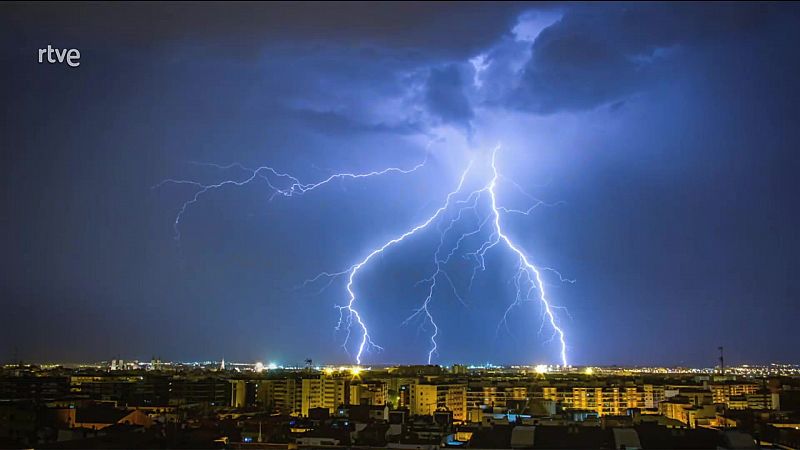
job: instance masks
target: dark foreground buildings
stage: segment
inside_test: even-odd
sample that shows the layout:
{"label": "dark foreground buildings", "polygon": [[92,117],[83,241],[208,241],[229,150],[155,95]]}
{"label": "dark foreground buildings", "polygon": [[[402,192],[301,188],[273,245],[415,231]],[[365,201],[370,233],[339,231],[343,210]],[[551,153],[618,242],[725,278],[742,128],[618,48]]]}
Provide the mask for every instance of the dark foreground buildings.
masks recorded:
{"label": "dark foreground buildings", "polygon": [[574,370],[551,372],[529,368],[397,367],[367,370],[349,368],[289,369],[254,367],[195,367],[163,364],[140,367],[121,366],[74,369],[17,365],[5,366],[0,373],[0,447],[81,448],[269,448],[371,447],[424,450],[445,447],[496,449],[633,449],[725,449],[769,447],[800,448],[800,378],[792,374],[749,373],[725,375],[686,371]]}

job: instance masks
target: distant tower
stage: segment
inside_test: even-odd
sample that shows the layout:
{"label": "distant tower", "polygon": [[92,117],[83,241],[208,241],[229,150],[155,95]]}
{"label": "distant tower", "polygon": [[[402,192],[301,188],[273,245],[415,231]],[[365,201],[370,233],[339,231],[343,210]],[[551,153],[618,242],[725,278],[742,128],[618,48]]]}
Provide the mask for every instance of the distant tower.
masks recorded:
{"label": "distant tower", "polygon": [[225,370],[225,361],[223,357],[222,359],[220,369],[221,370]]}
{"label": "distant tower", "polygon": [[724,363],[723,346],[719,346],[718,348],[719,352],[719,357],[720,372],[724,377],[725,371]]}

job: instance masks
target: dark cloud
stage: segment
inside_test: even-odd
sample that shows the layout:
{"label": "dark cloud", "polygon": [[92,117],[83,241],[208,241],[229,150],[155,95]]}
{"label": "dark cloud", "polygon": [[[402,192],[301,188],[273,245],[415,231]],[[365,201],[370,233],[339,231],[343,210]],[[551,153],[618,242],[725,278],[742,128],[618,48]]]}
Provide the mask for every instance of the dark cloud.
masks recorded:
{"label": "dark cloud", "polygon": [[469,122],[474,115],[471,105],[465,94],[463,78],[461,73],[456,65],[450,65],[443,68],[436,68],[431,71],[426,88],[426,103],[430,112],[444,122],[461,126],[469,129]]}
{"label": "dark cloud", "polygon": [[290,116],[297,119],[310,128],[320,133],[331,135],[348,135],[364,133],[382,133],[398,135],[415,134],[422,133],[425,129],[424,125],[419,123],[408,120],[398,123],[375,122],[371,123],[361,122],[345,114],[333,111],[319,111],[304,109],[298,109],[285,112]]}
{"label": "dark cloud", "polygon": [[587,5],[578,5],[567,11],[562,19],[541,33],[532,46],[532,55],[524,70],[519,88],[513,91],[510,101],[520,108],[545,113],[567,110],[589,109],[608,102],[617,101],[642,89],[644,85],[658,76],[659,63],[684,46],[694,46],[710,40],[724,39],[728,36],[742,37],[753,31],[768,25],[775,16],[787,12],[771,4],[748,4],[732,7],[704,3],[685,5],[645,4],[622,4],[603,8]]}
{"label": "dark cloud", "polygon": [[522,90],[527,95],[514,97],[518,99],[515,103],[525,109],[533,109],[539,112],[552,112],[564,109],[572,110],[590,108],[606,101],[613,100],[636,89],[639,81],[634,62],[612,45],[584,32],[579,33],[566,33],[552,37],[546,36],[535,43],[533,58],[526,67],[523,77]]}
{"label": "dark cloud", "polygon": [[375,45],[407,50],[413,53],[449,57],[465,57],[490,43],[509,29],[524,5],[515,3],[477,3],[463,4],[423,2],[381,3],[285,2],[262,4],[230,2],[104,3],[51,2],[31,4],[5,4],[2,8],[5,21],[18,32],[33,35],[43,30],[76,38],[101,39],[137,45],[163,45],[165,41],[223,41],[231,44],[221,48],[236,52],[278,42],[314,41],[328,43],[332,41],[354,45]]}

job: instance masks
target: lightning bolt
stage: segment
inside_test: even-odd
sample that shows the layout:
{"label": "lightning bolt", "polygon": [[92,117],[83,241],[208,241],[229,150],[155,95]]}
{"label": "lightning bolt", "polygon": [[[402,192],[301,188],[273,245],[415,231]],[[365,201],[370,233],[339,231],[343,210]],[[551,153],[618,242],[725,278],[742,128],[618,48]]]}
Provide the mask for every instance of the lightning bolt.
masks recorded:
{"label": "lightning bolt", "polygon": [[[548,204],[527,194],[534,202],[534,206],[526,210],[509,209],[498,205],[496,189],[501,178],[510,182],[524,193],[519,185],[500,175],[497,166],[498,145],[492,152],[490,162],[491,176],[484,186],[467,194],[463,200],[455,200],[461,193],[468,175],[473,166],[473,162],[462,172],[457,188],[448,194],[443,204],[425,221],[370,252],[367,257],[345,271],[331,273],[325,272],[308,281],[315,281],[323,277],[336,277],[348,274],[347,289],[349,300],[346,305],[340,307],[340,319],[337,325],[337,331],[346,323],[347,333],[345,347],[351,336],[351,327],[356,323],[360,329],[361,339],[355,358],[357,363],[361,363],[364,352],[375,345],[361,316],[355,307],[356,297],[353,287],[358,271],[374,257],[411,236],[427,228],[433,223],[439,221],[440,240],[433,256],[433,272],[427,277],[420,280],[416,284],[427,284],[427,293],[420,306],[414,310],[410,316],[403,321],[404,326],[416,317],[423,317],[423,324],[428,323],[432,328],[427,360],[430,365],[439,348],[437,340],[440,330],[430,309],[437,288],[444,284],[462,304],[466,304],[445,267],[469,238],[481,234],[489,224],[492,231],[474,252],[467,253],[466,257],[474,259],[475,264],[470,282],[470,287],[478,270],[485,270],[485,254],[497,245],[504,244],[518,260],[518,270],[514,277],[517,290],[516,298],[508,307],[498,328],[506,322],[513,308],[530,298],[534,291],[538,291],[538,299],[544,310],[543,319],[550,324],[560,344],[560,360],[563,365],[567,366],[566,339],[564,331],[558,324],[554,311],[557,307],[551,304],[546,293],[541,271],[547,270],[556,273],[561,281],[574,283],[574,280],[566,279],[557,270],[547,267],[537,268],[518,244],[516,244],[502,226],[501,215],[513,213],[528,215],[538,206],[554,206],[563,202]],[[462,233],[443,257],[448,234],[463,220],[467,211],[473,211],[478,219],[478,225],[474,229]],[[482,219],[477,211],[479,201],[485,196],[487,200],[489,213]],[[453,215],[445,227],[441,228],[441,221],[445,220],[445,213],[452,208]]]}
{"label": "lightning bolt", "polygon": [[[534,266],[528,256],[503,227],[501,216],[505,214],[529,215],[539,206],[555,206],[564,202],[546,203],[525,192],[519,184],[499,173],[497,161],[500,145],[493,149],[487,166],[490,170],[490,175],[484,185],[473,191],[464,193],[464,186],[473,169],[473,159],[461,173],[456,189],[447,194],[442,204],[424,221],[371,250],[361,260],[339,272],[324,272],[304,282],[303,287],[327,278],[320,292],[330,286],[335,279],[346,277],[347,302],[337,306],[340,315],[335,329],[346,333],[342,346],[346,351],[355,331],[359,337],[356,345],[355,362],[360,365],[366,351],[383,349],[373,340],[366,322],[356,306],[359,298],[355,287],[360,271],[374,259],[396,245],[437,223],[440,240],[433,254],[433,268],[429,275],[416,284],[426,284],[426,295],[421,303],[403,323],[404,325],[420,316],[423,320],[421,326],[429,323],[432,329],[427,357],[429,365],[439,349],[437,341],[440,331],[430,308],[437,291],[444,286],[461,304],[467,304],[454,281],[447,272],[447,266],[458,253],[474,263],[467,290],[470,290],[477,273],[486,269],[485,254],[501,244],[519,261],[513,279],[516,289],[514,301],[509,304],[498,327],[498,333],[502,325],[508,326],[508,318],[515,307],[526,301],[531,301],[534,292],[543,309],[542,326],[547,322],[553,330],[553,336],[560,344],[560,361],[567,366],[567,347],[565,333],[558,323],[555,312],[559,307],[551,304],[546,292],[542,271],[554,272],[562,282],[576,282],[564,277],[554,268]],[[199,164],[223,170],[237,170],[244,173],[242,177],[209,184],[183,179],[166,179],[152,188],[158,188],[168,184],[192,186],[196,188],[191,197],[182,204],[173,223],[176,240],[180,239],[180,224],[187,210],[207,194],[228,187],[242,187],[259,180],[265,182],[271,192],[270,200],[277,196],[290,197],[302,195],[328,184],[336,180],[370,178],[393,173],[406,174],[417,171],[427,163],[428,152],[424,160],[410,168],[391,167],[380,170],[361,173],[336,173],[316,182],[304,183],[294,176],[269,166],[252,168],[236,163],[227,165]],[[497,187],[501,180],[510,183],[533,202],[528,209],[514,209],[499,205]],[[454,231],[471,215],[474,219],[473,227],[456,235],[457,239],[448,247]],[[472,238],[488,233],[474,251],[467,251],[467,247],[476,244]],[[489,210],[482,214],[481,209]]]}
{"label": "lightning bolt", "polygon": [[[501,210],[498,206],[496,188],[499,176],[497,168],[496,157],[500,149],[499,145],[492,151],[491,164],[493,175],[488,187],[488,191],[491,201],[491,206],[494,222],[495,233],[498,239],[505,243],[510,250],[517,255],[520,264],[519,272],[523,272],[527,273],[530,289],[538,288],[539,298],[544,308],[546,316],[560,342],[560,354],[562,365],[567,366],[566,342],[565,333],[558,325],[551,305],[548,299],[542,279],[540,270],[532,264],[526,255],[517,244],[515,244],[501,226],[500,214]],[[491,244],[490,248],[496,244]]]}

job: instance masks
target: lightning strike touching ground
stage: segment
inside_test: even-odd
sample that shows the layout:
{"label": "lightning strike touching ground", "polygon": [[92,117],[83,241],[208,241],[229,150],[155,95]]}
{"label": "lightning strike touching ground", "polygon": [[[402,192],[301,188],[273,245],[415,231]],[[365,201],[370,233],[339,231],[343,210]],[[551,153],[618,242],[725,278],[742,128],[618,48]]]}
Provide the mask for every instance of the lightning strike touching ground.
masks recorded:
{"label": "lightning strike touching ground", "polygon": [[[421,304],[402,324],[407,324],[415,318],[420,317],[433,328],[429,339],[431,344],[427,354],[427,361],[430,365],[439,348],[436,338],[440,335],[440,327],[436,322],[430,309],[437,288],[444,282],[456,300],[467,305],[445,268],[452,258],[461,248],[464,241],[485,231],[486,225],[491,225],[492,231],[475,251],[467,253],[465,257],[473,259],[475,264],[470,282],[470,286],[478,270],[485,270],[485,254],[499,244],[504,244],[519,261],[519,268],[515,276],[516,294],[515,301],[508,306],[498,327],[505,324],[513,308],[530,299],[533,291],[539,291],[538,300],[544,308],[543,318],[551,325],[560,344],[560,362],[566,366],[567,362],[565,333],[558,325],[553,306],[548,300],[540,270],[547,270],[556,273],[561,281],[574,283],[550,267],[539,269],[531,263],[527,256],[502,228],[500,217],[502,213],[520,213],[527,216],[537,206],[554,206],[563,202],[548,204],[529,195],[517,184],[503,177],[536,203],[526,211],[509,209],[498,205],[496,188],[501,176],[498,171],[496,161],[499,146],[491,153],[491,177],[483,187],[467,194],[465,199],[453,201],[461,192],[473,163],[462,174],[457,188],[448,195],[443,206],[438,209],[424,222],[373,251],[363,260],[346,271],[320,274],[309,282],[324,277],[334,277],[349,273],[347,288],[349,300],[346,306],[340,307],[340,312],[347,312],[347,323],[348,329],[345,344],[350,337],[350,328],[354,318],[360,328],[362,338],[356,356],[356,362],[360,364],[364,351],[374,344],[361,317],[354,306],[356,298],[353,287],[356,272],[369,262],[371,258],[439,220],[445,220],[444,215],[451,207],[455,210],[447,226],[439,228],[440,240],[433,256],[433,272],[416,284],[427,284],[427,293]],[[447,236],[464,217],[464,212],[473,211],[478,219],[477,227],[461,233],[444,258],[442,258]],[[479,201],[487,196],[489,213],[482,220],[478,211]],[[342,326],[345,317],[341,316],[337,330]]]}
{"label": "lightning strike touching ground", "polygon": [[502,229],[500,219],[500,212],[497,205],[497,196],[495,190],[499,176],[497,171],[496,158],[499,149],[499,145],[492,153],[491,164],[494,175],[489,185],[488,191],[491,199],[491,206],[494,216],[495,232],[504,243],[518,256],[521,266],[520,271],[527,271],[531,288],[537,287],[539,292],[539,298],[544,306],[546,315],[560,342],[560,355],[562,365],[567,366],[568,364],[567,359],[565,333],[558,325],[551,305],[547,298],[543,281],[540,272],[529,260],[525,254],[509,237]]}

